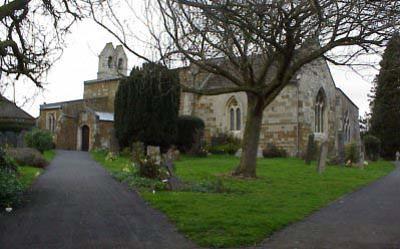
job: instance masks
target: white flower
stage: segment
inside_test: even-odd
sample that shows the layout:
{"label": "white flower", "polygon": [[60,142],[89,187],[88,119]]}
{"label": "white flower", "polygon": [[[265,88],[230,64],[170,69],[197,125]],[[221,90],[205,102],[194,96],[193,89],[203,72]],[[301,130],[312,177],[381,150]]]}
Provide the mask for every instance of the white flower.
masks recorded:
{"label": "white flower", "polygon": [[168,182],[168,179],[165,179],[161,181],[164,183]]}
{"label": "white flower", "polygon": [[154,190],[151,192],[154,194],[157,192]]}

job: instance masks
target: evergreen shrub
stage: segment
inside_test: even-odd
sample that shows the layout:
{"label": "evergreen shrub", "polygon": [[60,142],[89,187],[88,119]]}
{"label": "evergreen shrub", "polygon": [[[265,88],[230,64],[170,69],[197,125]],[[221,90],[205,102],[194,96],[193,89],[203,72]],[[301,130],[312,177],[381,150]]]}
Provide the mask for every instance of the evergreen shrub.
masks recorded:
{"label": "evergreen shrub", "polygon": [[366,155],[369,160],[375,161],[379,159],[379,156],[381,147],[381,143],[380,139],[372,135],[367,135],[365,136],[364,136],[363,140],[365,148]]}
{"label": "evergreen shrub", "polygon": [[34,129],[29,132],[26,133],[24,139],[27,146],[38,150],[42,153],[47,150],[50,150],[54,148],[53,139],[53,138],[52,134],[48,131],[38,129]]}
{"label": "evergreen shrub", "polygon": [[177,131],[178,129],[176,140],[176,145],[180,151],[187,153],[192,150],[193,146],[201,141],[195,141],[201,139],[204,132],[205,125],[203,120],[197,117],[193,116],[180,116],[177,121]]}
{"label": "evergreen shrub", "polygon": [[356,163],[359,161],[360,157],[360,152],[358,147],[356,143],[352,142],[353,143],[346,144],[345,147],[345,156],[346,164],[351,164]]}

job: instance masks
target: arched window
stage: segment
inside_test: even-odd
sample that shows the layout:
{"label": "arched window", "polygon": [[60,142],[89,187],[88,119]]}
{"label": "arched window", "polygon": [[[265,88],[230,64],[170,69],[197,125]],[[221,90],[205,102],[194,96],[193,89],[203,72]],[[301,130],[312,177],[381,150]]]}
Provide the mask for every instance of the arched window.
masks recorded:
{"label": "arched window", "polygon": [[241,111],[239,104],[235,98],[231,98],[227,103],[227,108],[229,117],[229,127],[230,131],[240,131],[241,129],[241,121],[242,119],[241,114],[242,116]]}
{"label": "arched window", "polygon": [[350,142],[351,138],[351,133],[350,124],[349,113],[347,110],[344,117],[343,127],[344,137],[344,141],[346,142]]}
{"label": "arched window", "polygon": [[316,98],[315,109],[315,132],[318,133],[323,133],[325,130],[325,111],[326,107],[325,94],[323,90],[321,89],[318,94]]}
{"label": "arched window", "polygon": [[120,58],[118,60],[118,70],[122,70],[123,68],[123,60],[124,59]]}
{"label": "arched window", "polygon": [[54,113],[49,113],[47,116],[46,128],[50,131],[53,132],[55,132],[56,126],[56,118]]}
{"label": "arched window", "polygon": [[230,130],[233,131],[235,130],[235,112],[233,108],[230,108]]}
{"label": "arched window", "polygon": [[112,68],[112,57],[110,56],[109,55],[107,63],[108,67],[108,68]]}
{"label": "arched window", "polygon": [[241,112],[240,108],[237,108],[236,111],[236,130],[241,130]]}

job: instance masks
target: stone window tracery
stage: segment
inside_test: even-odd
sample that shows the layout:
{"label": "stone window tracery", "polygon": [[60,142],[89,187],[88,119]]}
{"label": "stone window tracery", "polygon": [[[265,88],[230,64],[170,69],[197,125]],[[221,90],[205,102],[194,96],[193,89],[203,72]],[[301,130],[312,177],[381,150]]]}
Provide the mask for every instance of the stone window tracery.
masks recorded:
{"label": "stone window tracery", "polygon": [[46,127],[47,129],[52,132],[55,132],[56,128],[56,120],[55,113],[49,113],[47,114]]}
{"label": "stone window tracery", "polygon": [[325,94],[323,90],[321,89],[318,93],[317,98],[316,96],[315,111],[315,132],[317,133],[321,133],[325,132],[325,115],[326,105]]}
{"label": "stone window tracery", "polygon": [[227,104],[229,119],[228,117],[229,123],[229,130],[232,131],[239,131],[241,130],[242,114],[240,107],[236,99],[235,98],[231,98],[228,102],[228,104]]}
{"label": "stone window tracery", "polygon": [[347,111],[345,115],[343,124],[344,140],[345,142],[349,142],[351,139],[351,132],[350,125],[349,112]]}

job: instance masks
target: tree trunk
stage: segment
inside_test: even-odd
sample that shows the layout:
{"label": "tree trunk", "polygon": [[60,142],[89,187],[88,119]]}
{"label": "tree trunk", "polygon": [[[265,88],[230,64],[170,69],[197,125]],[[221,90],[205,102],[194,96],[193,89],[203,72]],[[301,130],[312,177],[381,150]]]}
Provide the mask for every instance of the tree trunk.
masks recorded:
{"label": "tree trunk", "polygon": [[242,143],[242,151],[241,160],[239,165],[233,174],[237,176],[248,177],[256,178],[256,165],[258,149],[264,107],[262,99],[252,94],[248,93],[247,96],[248,102],[246,123]]}

